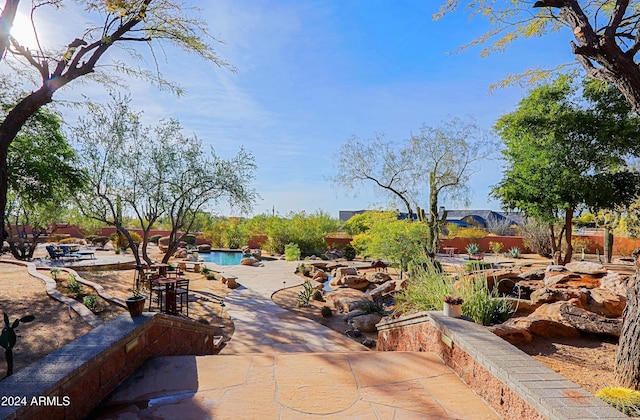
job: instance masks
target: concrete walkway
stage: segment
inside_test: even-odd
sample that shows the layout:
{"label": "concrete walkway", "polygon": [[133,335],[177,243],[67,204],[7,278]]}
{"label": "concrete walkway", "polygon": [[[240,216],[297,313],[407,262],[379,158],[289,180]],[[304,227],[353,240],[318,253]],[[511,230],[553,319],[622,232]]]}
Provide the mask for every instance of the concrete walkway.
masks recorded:
{"label": "concrete walkway", "polygon": [[431,353],[375,352],[328,328],[280,308],[269,298],[276,290],[303,283],[293,272],[297,264],[271,260],[262,267],[223,267],[206,264],[212,268],[237,276],[241,286],[225,298],[225,305],[235,325],[235,334],[218,356],[203,356],[160,357],[149,360],[142,368],[128,379],[109,397],[96,417],[106,419],[152,418],[223,419],[498,419],[485,402],[469,389],[441,360]]}

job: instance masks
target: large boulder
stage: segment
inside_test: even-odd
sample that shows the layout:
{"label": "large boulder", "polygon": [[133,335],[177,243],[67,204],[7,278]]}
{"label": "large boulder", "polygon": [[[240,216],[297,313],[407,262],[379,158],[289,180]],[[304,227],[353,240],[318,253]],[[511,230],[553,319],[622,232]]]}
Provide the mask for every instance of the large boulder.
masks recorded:
{"label": "large boulder", "polygon": [[512,293],[514,287],[519,279],[520,270],[504,269],[495,270],[487,270],[486,275],[488,286],[492,290],[495,284],[498,286],[498,290],[500,294],[508,294]]}
{"label": "large boulder", "polygon": [[574,305],[574,303],[579,303],[573,301],[567,302],[557,302],[543,305],[531,314],[529,318],[549,319],[575,328],[582,332],[610,335],[610,336],[619,337],[621,332],[622,320],[620,319],[607,318]]}
{"label": "large boulder", "polygon": [[352,267],[338,267],[335,271],[333,275],[333,277],[338,279],[344,276],[351,275],[358,275],[358,272],[356,268]]}
{"label": "large boulder", "polygon": [[629,288],[633,287],[634,281],[634,276],[630,276],[621,274],[611,271],[609,271],[606,276],[600,278],[600,287],[611,291],[619,295],[626,296],[626,293]]}
{"label": "large boulder", "polygon": [[390,280],[377,287],[369,293],[370,297],[375,300],[381,298],[383,295],[388,294],[396,290],[396,281]]}
{"label": "large boulder", "polygon": [[326,300],[329,302],[340,312],[347,313],[353,310],[358,309],[363,302],[370,300],[370,297],[363,292],[355,289],[347,288],[340,288],[326,295]]}
{"label": "large boulder", "polygon": [[519,274],[518,277],[523,280],[533,281],[536,280],[540,280],[544,279],[546,271],[546,267],[540,267],[536,268],[530,269]]}
{"label": "large boulder", "polygon": [[565,283],[572,279],[581,277],[577,274],[569,272],[565,272],[559,273],[551,271],[547,273],[544,279],[544,283],[546,287],[551,287],[560,284]]}
{"label": "large boulder", "polygon": [[373,333],[377,331],[376,325],[382,320],[382,316],[378,314],[364,314],[350,319],[349,323],[353,329],[359,330],[363,332]]}
{"label": "large boulder", "polygon": [[208,253],[206,252],[211,252],[211,245],[207,244],[201,244],[197,246],[197,251],[199,252]]}
{"label": "large boulder", "polygon": [[351,288],[364,291],[369,287],[370,283],[366,278],[360,276],[354,275],[349,275],[341,278],[341,285]]}
{"label": "large boulder", "polygon": [[532,315],[527,317],[513,318],[506,321],[503,325],[508,328],[522,329],[533,335],[546,338],[568,338],[579,337],[580,333],[576,328],[556,320],[537,318]]}
{"label": "large boulder", "polygon": [[502,324],[492,326],[487,328],[498,336],[502,338],[508,342],[514,345],[530,343],[532,340],[532,336],[527,330],[523,328],[519,328],[508,325]]}
{"label": "large boulder", "polygon": [[260,261],[253,257],[249,257],[241,259],[240,264],[240,265],[251,266],[255,266],[260,264]]}
{"label": "large boulder", "polygon": [[570,289],[550,288],[546,287],[534,291],[531,295],[530,300],[533,306],[535,305],[560,301],[567,301],[576,298],[580,301],[582,305],[586,304],[588,296],[586,290],[578,289]]}
{"label": "large boulder", "polygon": [[391,280],[391,276],[386,273],[380,272],[375,272],[370,274],[367,278],[371,283],[378,284],[382,284],[387,282]]}
{"label": "large boulder", "polygon": [[317,270],[312,277],[313,280],[318,280],[316,281],[322,282],[326,281],[328,278],[328,274],[324,271],[320,269],[317,269]]}
{"label": "large boulder", "polygon": [[589,291],[589,298],[586,303],[585,309],[608,318],[613,318],[621,316],[626,305],[626,298],[607,289],[601,288],[594,288]]}
{"label": "large boulder", "polygon": [[522,299],[507,297],[503,298],[511,302],[511,310],[514,311],[511,316],[514,317],[522,317],[527,316],[535,311],[542,303],[533,304],[529,299]]}
{"label": "large boulder", "polygon": [[521,280],[516,283],[513,291],[514,295],[522,299],[528,299],[533,292],[534,291],[545,286],[544,280]]}
{"label": "large boulder", "polygon": [[607,274],[606,268],[601,264],[592,262],[584,261],[577,261],[565,264],[565,268],[570,271],[576,273],[581,274],[585,274],[595,276],[603,276]]}

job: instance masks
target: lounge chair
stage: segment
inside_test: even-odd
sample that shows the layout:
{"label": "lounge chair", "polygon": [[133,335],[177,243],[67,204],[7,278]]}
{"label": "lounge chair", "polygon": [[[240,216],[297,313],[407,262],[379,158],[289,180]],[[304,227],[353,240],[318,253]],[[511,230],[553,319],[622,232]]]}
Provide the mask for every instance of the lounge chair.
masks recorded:
{"label": "lounge chair", "polygon": [[57,260],[65,256],[65,254],[63,250],[57,249],[53,246],[49,244],[46,248],[49,254],[49,257],[53,260]]}

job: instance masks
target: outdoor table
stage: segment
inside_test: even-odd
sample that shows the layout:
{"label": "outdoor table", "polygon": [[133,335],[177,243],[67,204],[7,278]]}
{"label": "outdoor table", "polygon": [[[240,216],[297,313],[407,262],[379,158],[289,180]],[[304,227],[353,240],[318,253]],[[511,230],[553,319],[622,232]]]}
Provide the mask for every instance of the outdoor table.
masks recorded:
{"label": "outdoor table", "polygon": [[456,254],[457,250],[457,248],[453,247],[444,247],[443,249],[446,256],[452,257]]}
{"label": "outdoor table", "polygon": [[79,250],[75,252],[82,257],[81,258],[85,256],[90,256],[91,259],[95,259],[95,251],[93,250]]}
{"label": "outdoor table", "polygon": [[171,278],[163,277],[153,281],[166,287],[165,294],[165,300],[164,311],[169,314],[177,314],[176,295],[176,286],[177,278]]}

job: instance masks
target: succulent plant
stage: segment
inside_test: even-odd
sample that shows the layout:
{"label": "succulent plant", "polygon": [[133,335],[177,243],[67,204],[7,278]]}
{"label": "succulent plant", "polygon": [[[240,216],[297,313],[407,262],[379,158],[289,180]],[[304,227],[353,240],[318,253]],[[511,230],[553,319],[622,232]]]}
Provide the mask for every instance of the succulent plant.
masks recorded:
{"label": "succulent plant", "polygon": [[32,315],[30,315],[17,319],[12,323],[10,321],[8,315],[4,312],[4,322],[5,324],[0,335],[0,346],[4,348],[7,365],[6,377],[13,375],[13,352],[12,350],[17,341],[17,337],[15,330],[21,322],[25,323],[33,321],[36,318]]}
{"label": "succulent plant", "polygon": [[623,413],[627,415],[634,416],[640,415],[640,392],[635,390],[621,387],[607,387],[601,389],[595,393],[595,396]]}

